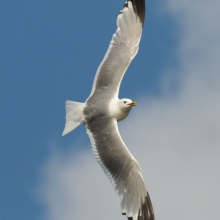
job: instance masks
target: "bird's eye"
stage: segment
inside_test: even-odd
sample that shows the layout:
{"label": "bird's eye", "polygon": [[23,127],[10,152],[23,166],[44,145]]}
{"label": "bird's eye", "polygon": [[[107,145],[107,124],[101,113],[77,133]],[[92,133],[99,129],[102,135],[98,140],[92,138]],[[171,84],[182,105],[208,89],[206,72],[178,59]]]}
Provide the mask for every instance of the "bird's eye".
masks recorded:
{"label": "bird's eye", "polygon": [[123,102],[126,104],[126,101]]}

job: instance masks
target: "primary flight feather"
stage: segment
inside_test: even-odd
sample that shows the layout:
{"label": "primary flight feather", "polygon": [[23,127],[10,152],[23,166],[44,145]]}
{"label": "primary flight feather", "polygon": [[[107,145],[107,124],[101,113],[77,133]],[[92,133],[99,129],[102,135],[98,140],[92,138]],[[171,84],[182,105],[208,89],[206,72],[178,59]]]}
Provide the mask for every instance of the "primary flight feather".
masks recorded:
{"label": "primary flight feather", "polygon": [[86,127],[91,143],[95,158],[102,168],[112,184],[121,201],[121,210],[123,215],[127,215],[129,220],[155,220],[152,204],[144,182],[139,164],[131,154],[125,145],[119,133],[117,122],[126,118],[132,108],[136,103],[129,99],[119,99],[118,96],[120,85],[125,72],[133,59],[136,55],[139,49],[139,43],[141,38],[145,14],[145,0],[128,0],[124,5],[117,18],[117,30],[113,36],[108,49],[103,60],[100,65],[96,73],[91,93],[85,103],[81,103],[70,101],[66,101],[66,121],[65,128],[62,135],[67,134],[78,126],[83,123]]}

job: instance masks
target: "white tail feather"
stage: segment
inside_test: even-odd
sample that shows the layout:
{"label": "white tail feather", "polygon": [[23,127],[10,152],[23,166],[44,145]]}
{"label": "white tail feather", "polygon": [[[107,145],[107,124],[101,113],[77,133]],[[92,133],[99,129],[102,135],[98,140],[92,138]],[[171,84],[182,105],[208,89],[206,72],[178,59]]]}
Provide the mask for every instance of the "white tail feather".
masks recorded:
{"label": "white tail feather", "polygon": [[64,130],[62,134],[62,136],[63,136],[70,132],[80,125],[82,123],[85,116],[84,117],[83,111],[85,104],[83,103],[76,102],[67,100],[66,103],[66,122]]}

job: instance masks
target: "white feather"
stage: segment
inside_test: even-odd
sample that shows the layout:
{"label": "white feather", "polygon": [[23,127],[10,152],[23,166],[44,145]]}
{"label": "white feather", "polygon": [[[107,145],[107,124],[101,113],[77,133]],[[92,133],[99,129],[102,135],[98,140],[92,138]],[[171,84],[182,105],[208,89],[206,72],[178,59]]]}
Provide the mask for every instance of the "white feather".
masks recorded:
{"label": "white feather", "polygon": [[85,116],[83,113],[83,110],[86,104],[77,102],[67,100],[66,103],[66,122],[64,130],[62,134],[62,136],[63,136],[70,132],[80,125],[82,123]]}

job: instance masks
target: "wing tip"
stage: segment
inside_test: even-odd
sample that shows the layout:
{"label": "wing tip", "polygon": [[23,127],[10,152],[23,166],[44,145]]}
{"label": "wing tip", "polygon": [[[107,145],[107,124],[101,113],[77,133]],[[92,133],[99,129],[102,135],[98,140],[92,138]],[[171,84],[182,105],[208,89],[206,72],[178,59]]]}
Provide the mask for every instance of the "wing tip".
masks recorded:
{"label": "wing tip", "polygon": [[[140,216],[140,209],[138,215],[137,220],[155,220],[155,218],[153,208],[150,197],[147,191],[147,196],[145,198],[144,202],[141,206],[142,213]],[[135,219],[132,217],[128,217],[127,215],[127,219],[130,220],[136,220],[136,217]],[[122,213],[122,215],[126,215],[126,213]]]}
{"label": "wing tip", "polygon": [[147,203],[148,212],[149,220],[155,220],[154,212],[150,197],[147,191],[146,203]]}
{"label": "wing tip", "polygon": [[[142,213],[141,217],[139,214],[138,216],[138,220],[155,220],[153,208],[150,197],[147,191],[147,197],[146,195],[145,200],[143,204],[142,205]],[[139,212],[140,214],[140,211]]]}
{"label": "wing tip", "polygon": [[[145,0],[129,0],[127,1],[125,2],[123,6],[123,8],[128,7],[126,8],[130,7],[128,5],[128,1],[130,1],[132,4],[134,11],[137,15],[139,17],[140,21],[142,24],[142,29],[144,25],[145,15]],[[123,12],[122,9],[119,13],[120,14],[124,13]]]}

